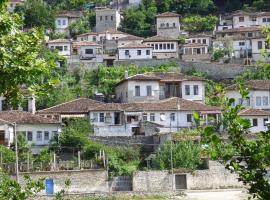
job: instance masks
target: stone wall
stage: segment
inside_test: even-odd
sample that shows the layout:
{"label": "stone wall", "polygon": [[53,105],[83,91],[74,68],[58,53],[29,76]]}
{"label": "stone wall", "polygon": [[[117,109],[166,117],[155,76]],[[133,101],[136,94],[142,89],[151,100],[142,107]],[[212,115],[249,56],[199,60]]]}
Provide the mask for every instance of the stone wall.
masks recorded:
{"label": "stone wall", "polygon": [[71,186],[68,192],[76,193],[79,192],[106,192],[108,191],[107,176],[107,172],[104,170],[75,170],[71,171],[59,171],[55,172],[51,171],[47,172],[40,172],[20,173],[19,183],[24,184],[24,180],[22,176],[29,175],[31,179],[37,180],[41,178],[49,179],[53,179],[54,181],[54,191],[57,192],[64,188],[64,184],[67,179],[71,179]]}
{"label": "stone wall", "polygon": [[[224,166],[217,162],[209,161],[209,170],[197,170],[190,173],[176,173],[179,174],[186,174],[187,189],[196,190],[214,189],[237,188],[242,188],[243,184],[238,181],[238,176],[229,172]],[[133,191],[167,191],[175,189],[175,175],[170,173],[169,171],[136,171],[133,175]]]}

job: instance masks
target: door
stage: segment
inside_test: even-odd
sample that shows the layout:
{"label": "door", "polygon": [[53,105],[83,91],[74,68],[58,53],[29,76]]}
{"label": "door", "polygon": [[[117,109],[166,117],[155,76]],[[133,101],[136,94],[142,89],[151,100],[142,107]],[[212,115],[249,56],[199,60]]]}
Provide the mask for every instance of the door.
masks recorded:
{"label": "door", "polygon": [[178,190],[183,189],[187,189],[186,176],[185,174],[181,175],[175,175],[175,189]]}
{"label": "door", "polygon": [[5,131],[1,130],[0,133],[0,145],[4,145],[5,143]]}

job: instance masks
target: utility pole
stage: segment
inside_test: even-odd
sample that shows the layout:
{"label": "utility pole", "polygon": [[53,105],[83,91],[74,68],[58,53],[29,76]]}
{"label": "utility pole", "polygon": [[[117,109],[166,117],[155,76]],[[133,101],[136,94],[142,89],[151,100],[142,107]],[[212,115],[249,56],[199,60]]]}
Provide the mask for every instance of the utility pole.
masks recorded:
{"label": "utility pole", "polygon": [[17,137],[16,126],[16,122],[14,122],[13,125],[14,132],[15,142],[15,154],[16,160],[15,169],[16,177],[16,181],[19,182],[19,165],[18,150],[18,144]]}

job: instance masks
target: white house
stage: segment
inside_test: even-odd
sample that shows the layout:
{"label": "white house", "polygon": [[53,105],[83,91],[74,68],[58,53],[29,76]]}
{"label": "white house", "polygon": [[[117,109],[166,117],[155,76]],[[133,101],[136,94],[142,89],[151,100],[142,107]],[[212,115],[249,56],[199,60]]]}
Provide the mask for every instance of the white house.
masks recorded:
{"label": "white house", "polygon": [[81,60],[92,60],[98,62],[103,62],[103,53],[102,46],[94,42],[82,41],[80,42],[74,42],[73,45],[73,53],[77,54]]}
{"label": "white house", "polygon": [[92,32],[88,32],[90,33],[85,33],[77,36],[77,40],[78,42],[81,41],[98,42],[100,41],[98,35],[98,33]]}
{"label": "white house", "polygon": [[136,59],[134,60],[145,59],[152,59],[152,47],[145,44],[133,42],[129,43],[128,43],[122,46],[118,47],[118,59],[121,60],[131,60]]}
{"label": "white house", "polygon": [[129,77],[128,76],[127,71],[124,79],[115,85],[115,92],[116,100],[123,103],[142,102],[151,102],[168,98],[173,97],[177,97],[202,103],[204,102],[205,94],[205,90],[204,81],[202,78],[189,76],[179,73],[167,73],[155,72],[143,74],[139,74]]}
{"label": "white house", "polygon": [[180,27],[181,29],[180,20],[180,15],[170,12],[166,12],[156,16],[157,35],[159,36],[172,38],[177,39],[181,34]]}
{"label": "white house", "polygon": [[54,40],[51,40],[47,42],[47,45],[49,49],[53,50],[57,50],[59,54],[59,55],[66,56],[70,56],[72,52],[72,41],[67,39],[58,39]]}
{"label": "white house", "polygon": [[125,45],[132,42],[141,43],[143,42],[144,38],[135,36],[133,35],[127,35],[127,36],[119,38],[117,40],[118,47]]}
{"label": "white house", "polygon": [[81,13],[80,12],[70,11],[66,11],[61,13],[60,13],[56,16],[55,21],[55,30],[57,33],[61,33],[66,35],[69,36],[69,32],[68,28],[71,23],[75,22],[81,17]]}
{"label": "white house", "polygon": [[255,133],[264,132],[268,130],[268,125],[270,121],[270,112],[262,110],[255,109],[249,108],[247,109],[241,110],[239,114],[242,118],[250,120],[251,125],[252,127],[248,130],[252,133]]}
{"label": "white house", "polygon": [[32,145],[32,153],[37,154],[41,148],[49,145],[49,141],[56,135],[58,135],[61,131],[61,124],[59,121],[50,119],[37,115],[28,112],[14,111],[2,111],[0,114],[0,144],[4,144],[9,147],[14,141],[14,127],[17,134],[23,134],[25,137],[29,145]]}
{"label": "white house", "polygon": [[209,106],[203,104],[174,97],[169,99],[165,99],[160,101],[125,104],[109,103],[90,110],[90,119],[94,127],[94,132],[96,136],[122,136],[145,135],[147,127],[143,122],[149,122],[147,123],[157,127],[152,134],[157,133],[163,133],[174,132],[186,128],[190,128],[194,127],[193,112],[199,112],[205,124],[209,123],[209,116],[214,116],[214,121],[218,120],[218,116],[220,115],[220,108]]}
{"label": "white house", "polygon": [[95,10],[96,14],[96,32],[100,32],[105,31],[109,29],[117,29],[120,25],[121,20],[121,16],[118,10],[114,9],[107,8],[103,9],[97,9]]}
{"label": "white house", "polygon": [[268,44],[266,42],[266,36],[262,36],[260,37],[252,38],[251,42],[252,52],[252,58],[256,61],[260,60],[261,61],[269,61],[269,60],[268,56],[264,57],[263,55],[264,53],[268,53],[270,52]]}
{"label": "white house", "polygon": [[239,88],[237,84],[232,85],[227,87],[226,90],[226,97],[230,99],[235,99],[235,105],[241,104],[246,107],[249,108],[257,109],[270,110],[270,105],[269,101],[270,97],[270,80],[250,80],[245,83],[245,87],[249,89],[249,99],[244,101],[243,100],[239,92]]}
{"label": "white house", "polygon": [[143,43],[152,47],[153,49],[153,58],[159,59],[170,58],[179,58],[178,42],[177,39],[173,39],[173,38],[158,36],[159,35],[151,37],[150,37],[143,40]]}

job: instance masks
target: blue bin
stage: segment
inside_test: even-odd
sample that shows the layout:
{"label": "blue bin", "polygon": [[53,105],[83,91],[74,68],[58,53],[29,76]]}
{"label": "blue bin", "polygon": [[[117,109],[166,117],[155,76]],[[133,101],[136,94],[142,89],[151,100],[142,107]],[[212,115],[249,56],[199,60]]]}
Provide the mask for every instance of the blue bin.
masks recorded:
{"label": "blue bin", "polygon": [[54,193],[54,183],[53,179],[46,179],[45,182],[46,195],[53,195]]}

